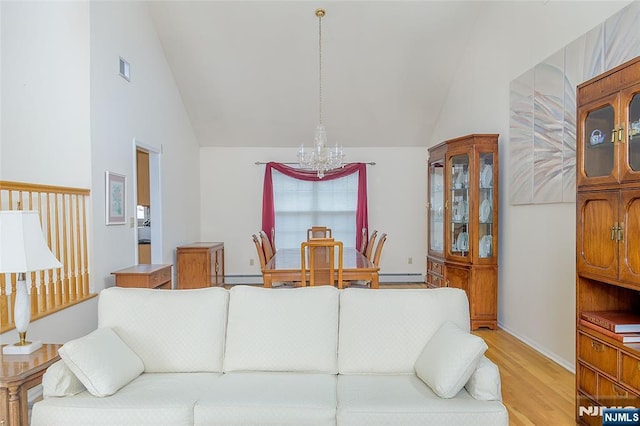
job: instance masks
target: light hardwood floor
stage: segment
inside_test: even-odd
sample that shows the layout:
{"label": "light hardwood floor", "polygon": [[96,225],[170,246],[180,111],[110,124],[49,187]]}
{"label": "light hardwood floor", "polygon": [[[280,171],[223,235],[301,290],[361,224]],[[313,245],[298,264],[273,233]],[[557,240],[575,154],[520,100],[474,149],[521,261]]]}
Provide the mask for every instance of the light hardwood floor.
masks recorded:
{"label": "light hardwood floor", "polygon": [[495,331],[483,329],[473,332],[484,339],[489,347],[486,356],[498,365],[501,376],[503,401],[509,412],[510,425],[575,425],[575,375],[503,330],[499,329]]}

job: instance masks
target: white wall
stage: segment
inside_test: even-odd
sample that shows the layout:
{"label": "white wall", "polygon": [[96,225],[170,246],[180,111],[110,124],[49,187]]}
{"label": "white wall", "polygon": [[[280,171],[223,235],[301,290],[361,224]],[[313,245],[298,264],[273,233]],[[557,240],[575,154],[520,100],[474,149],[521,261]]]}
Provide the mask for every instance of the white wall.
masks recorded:
{"label": "white wall", "polygon": [[[160,152],[163,245],[162,263],[174,263],[175,246],[199,238],[199,198],[198,147],[180,97],[144,2],[0,2],[2,25],[1,38],[2,74],[2,142],[0,155],[1,179],[47,184],[91,188],[90,270],[91,292],[113,285],[112,271],[135,264],[135,229],[127,225],[105,226],[105,170],[127,175],[127,217],[134,217],[134,138]],[[87,333],[97,327],[97,299],[86,302],[32,323],[29,333],[30,338],[61,343]],[[127,82],[118,75],[119,55],[131,62],[131,83]],[[16,341],[15,331],[1,335],[2,342]]]}
{"label": "white wall", "polygon": [[502,2],[488,7],[485,15],[479,17],[473,41],[465,53],[439,120],[432,144],[447,138],[473,132],[500,132],[500,218],[501,222],[499,268],[499,325],[570,369],[574,369],[575,351],[575,203],[511,206],[508,199],[509,189],[509,82],[594,27],[630,2]]}
{"label": "white wall", "polygon": [[[90,94],[89,89],[90,56],[89,49],[89,5],[84,2],[0,2],[1,20],[1,88],[0,179],[14,181],[86,188],[91,188],[90,128],[89,113]],[[29,330],[29,338],[51,342],[62,342],[93,330],[97,325],[96,298],[33,323]],[[2,343],[15,342],[18,338],[14,330],[0,336]]]}
{"label": "white wall", "polygon": [[[91,26],[91,113],[92,169],[94,220],[94,238],[92,288],[95,292],[114,284],[112,271],[135,264],[137,245],[135,229],[130,224],[105,226],[105,200],[104,183],[106,170],[127,175],[127,218],[135,217],[134,177],[135,165],[134,139],[160,152],[162,228],[163,239],[162,263],[174,263],[175,247],[200,236],[199,201],[198,146],[171,71],[168,66],[145,2],[91,2],[90,12]],[[130,63],[131,80],[127,81],[119,75],[119,60],[120,56]]]}
{"label": "white wall", "polygon": [[0,138],[2,144],[0,154],[0,179],[24,182],[89,188],[90,182],[89,63],[89,33],[88,4],[80,2],[52,3],[47,2],[0,2],[2,13],[1,53],[2,57],[1,82],[2,122]]}
{"label": "white wall", "polygon": [[[201,149],[200,158],[201,182],[201,225],[203,241],[223,241],[225,245],[225,275],[251,275],[260,276],[260,269],[251,235],[261,229],[262,189],[265,166],[254,165],[255,161],[295,161],[297,148],[219,148],[209,147]],[[347,161],[376,162],[376,166],[367,166],[369,213],[369,227],[388,234],[381,262],[381,274],[424,274],[426,249],[426,163],[427,153],[425,148],[350,148],[346,146]],[[408,264],[408,257],[413,258],[413,264]],[[254,259],[254,266],[249,265],[249,259]]]}

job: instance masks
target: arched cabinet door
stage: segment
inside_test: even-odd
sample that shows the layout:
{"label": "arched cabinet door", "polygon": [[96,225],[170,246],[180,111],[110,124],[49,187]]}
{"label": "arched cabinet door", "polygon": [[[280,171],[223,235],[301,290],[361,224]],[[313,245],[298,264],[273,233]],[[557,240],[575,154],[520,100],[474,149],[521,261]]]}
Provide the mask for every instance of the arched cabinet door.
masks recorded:
{"label": "arched cabinet door", "polygon": [[617,279],[618,275],[618,249],[619,245],[617,241],[618,233],[618,202],[619,196],[617,191],[602,191],[594,192],[577,193],[577,232],[576,236],[577,250],[577,267],[584,274],[595,275]]}
{"label": "arched cabinet door", "polygon": [[622,190],[620,193],[620,211],[619,228],[617,235],[620,253],[620,263],[619,272],[621,281],[640,286],[640,189]]}
{"label": "arched cabinet door", "polygon": [[622,182],[640,181],[640,83],[625,90],[621,93],[621,103],[623,107],[623,119],[618,134],[620,141],[620,173]]}

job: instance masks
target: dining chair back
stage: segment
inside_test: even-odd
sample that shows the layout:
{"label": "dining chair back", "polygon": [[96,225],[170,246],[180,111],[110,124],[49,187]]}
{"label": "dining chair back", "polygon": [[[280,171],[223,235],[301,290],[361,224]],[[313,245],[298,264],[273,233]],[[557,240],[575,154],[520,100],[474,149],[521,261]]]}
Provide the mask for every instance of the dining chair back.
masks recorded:
{"label": "dining chair back", "polygon": [[274,251],[270,241],[265,231],[261,230],[259,233],[262,241],[262,246],[264,251],[265,257],[266,262],[267,262],[273,257],[274,253]]}
{"label": "dining chair back", "polygon": [[365,255],[369,260],[372,260],[373,248],[374,250],[375,243],[377,236],[378,231],[374,230],[372,234],[371,234],[366,248]]}
{"label": "dining chair back", "polygon": [[275,229],[273,226],[271,229],[271,247],[274,254],[276,251],[276,246],[275,233]]}
{"label": "dining chair back", "polygon": [[337,285],[338,289],[343,289],[343,242],[330,239],[314,239],[301,244],[301,284],[303,287],[307,285],[307,269],[309,274],[309,286],[324,285]]}
{"label": "dining chair back", "polygon": [[373,262],[375,266],[379,266],[379,262],[381,257],[382,250],[387,238],[387,234],[383,233],[378,241],[374,254],[374,256],[372,262]]}
{"label": "dining chair back", "polygon": [[261,269],[262,271],[265,267],[266,263],[266,258],[264,253],[262,244],[259,238],[254,234],[252,234],[252,238],[256,248],[259,261],[260,261]]}
{"label": "dining chair back", "polygon": [[332,238],[332,231],[331,229],[326,227],[327,226],[313,226],[307,230],[307,241],[317,238]]}
{"label": "dining chair back", "polygon": [[365,254],[366,252],[367,245],[368,241],[367,236],[367,230],[366,228],[362,228],[361,244],[360,245],[359,249],[360,253]]}

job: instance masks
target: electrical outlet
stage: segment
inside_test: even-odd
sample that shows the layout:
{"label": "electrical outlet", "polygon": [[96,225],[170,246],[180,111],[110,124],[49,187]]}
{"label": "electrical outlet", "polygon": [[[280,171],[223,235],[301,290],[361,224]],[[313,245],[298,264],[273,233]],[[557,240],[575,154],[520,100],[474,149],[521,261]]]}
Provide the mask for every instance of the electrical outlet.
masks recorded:
{"label": "electrical outlet", "polygon": [[409,257],[408,260],[408,264],[412,264],[413,262],[413,261],[412,257]]}
{"label": "electrical outlet", "polygon": [[252,266],[254,265],[254,259],[249,259],[249,265]]}
{"label": "electrical outlet", "polygon": [[130,228],[134,228],[135,226],[135,221],[134,217],[130,217],[129,220],[130,224]]}

